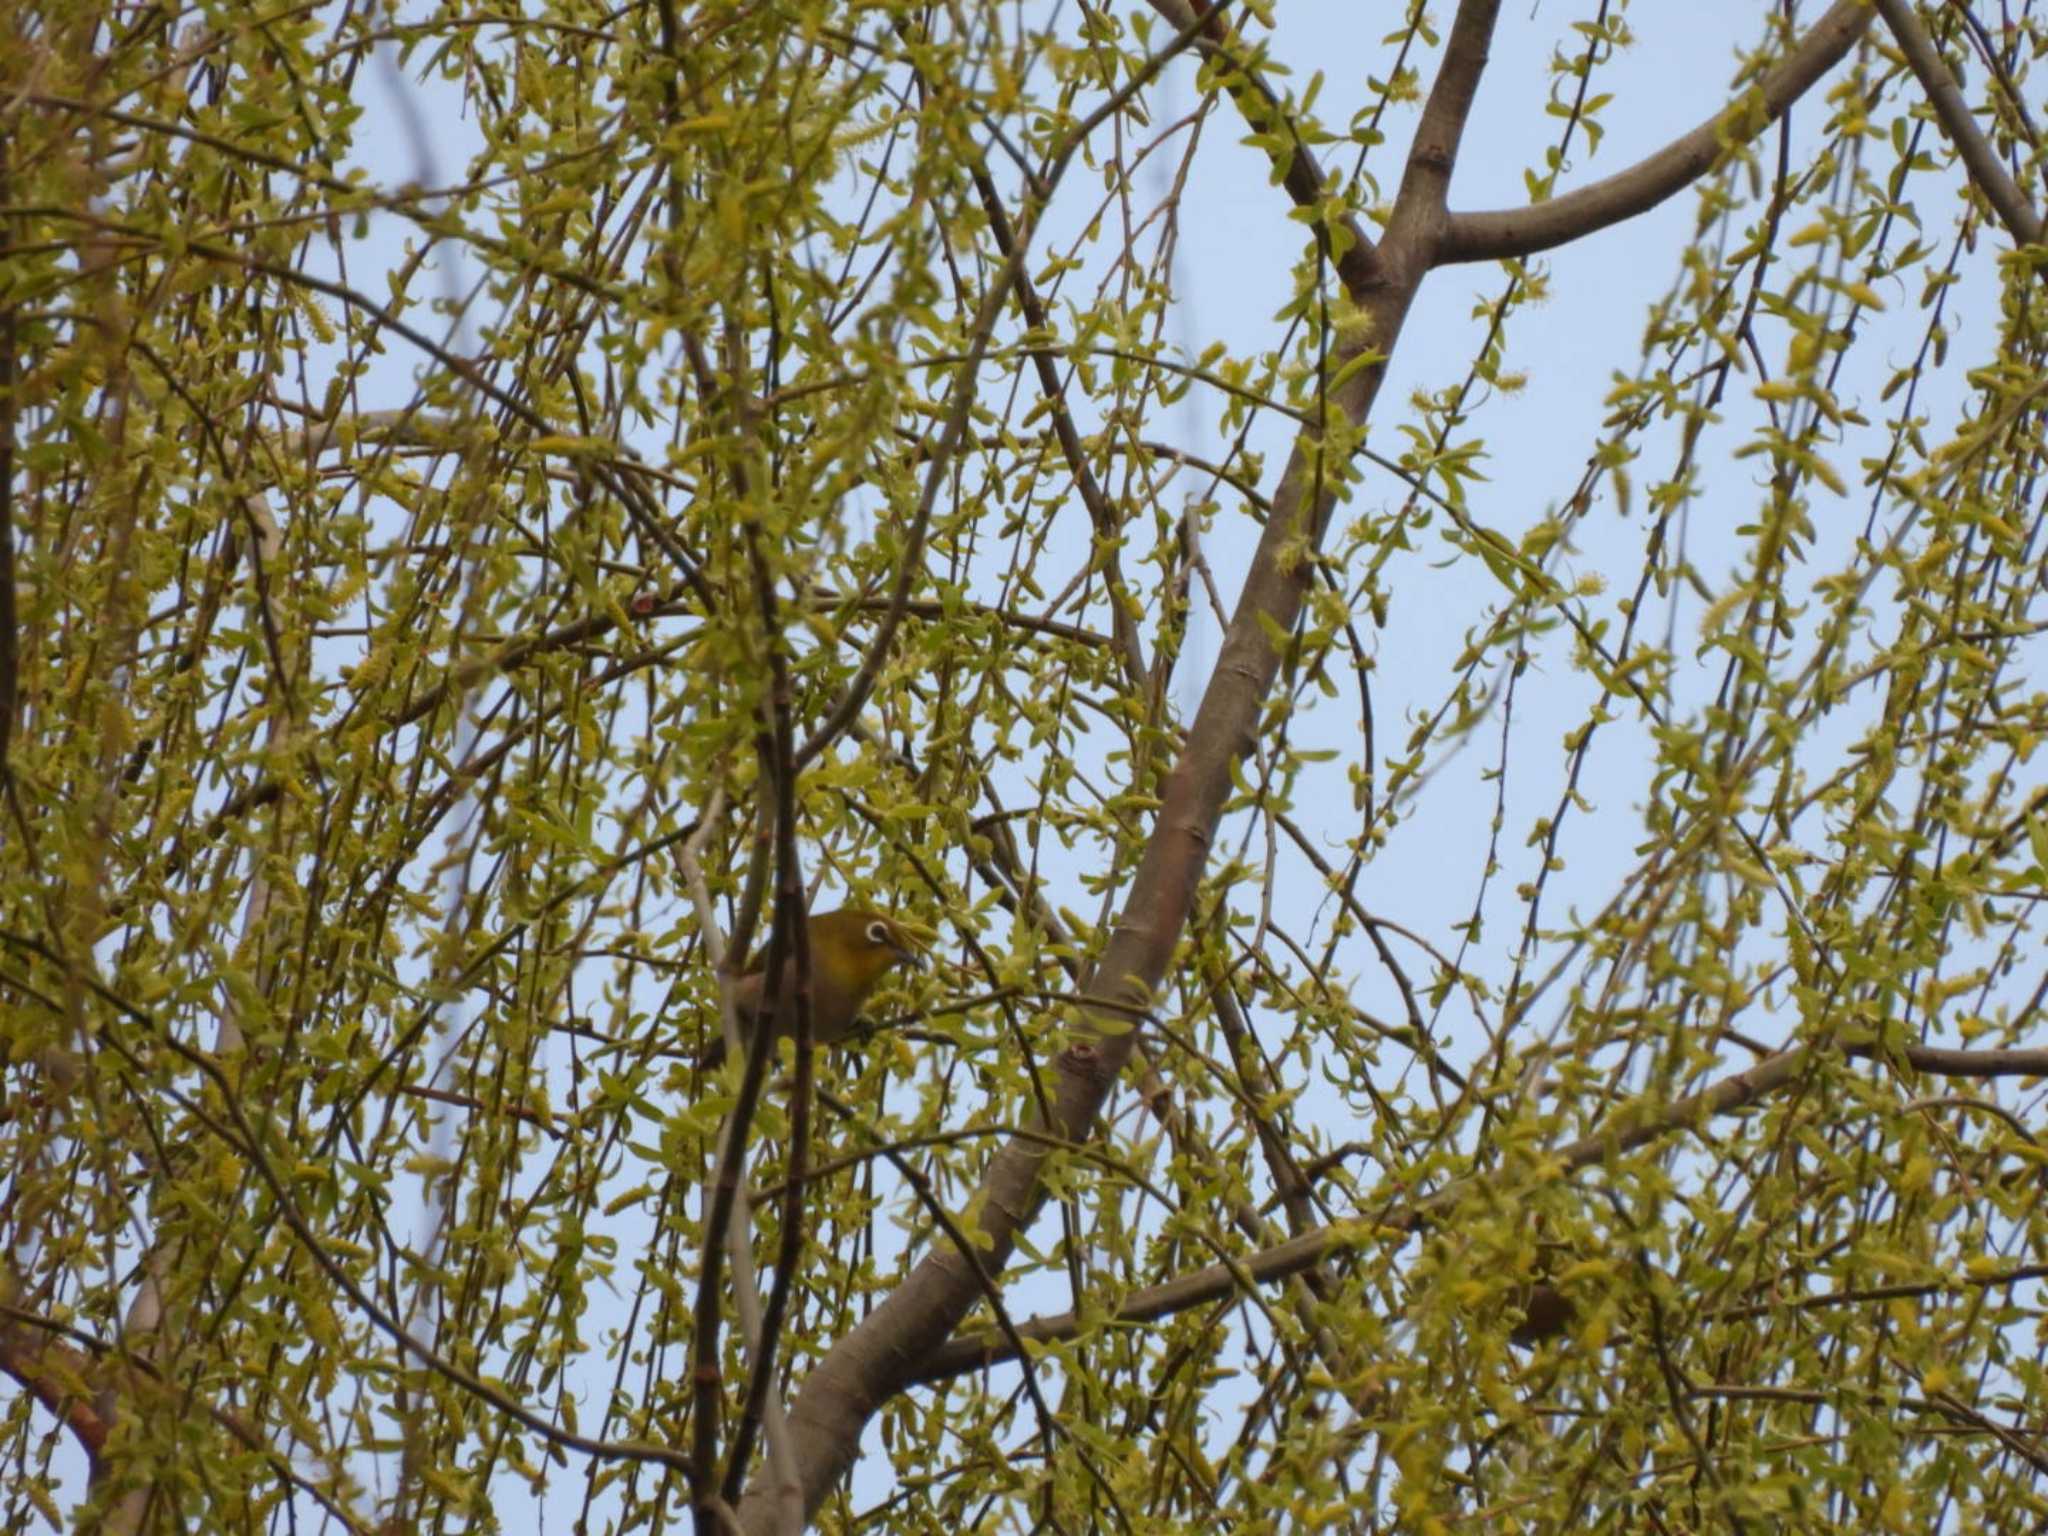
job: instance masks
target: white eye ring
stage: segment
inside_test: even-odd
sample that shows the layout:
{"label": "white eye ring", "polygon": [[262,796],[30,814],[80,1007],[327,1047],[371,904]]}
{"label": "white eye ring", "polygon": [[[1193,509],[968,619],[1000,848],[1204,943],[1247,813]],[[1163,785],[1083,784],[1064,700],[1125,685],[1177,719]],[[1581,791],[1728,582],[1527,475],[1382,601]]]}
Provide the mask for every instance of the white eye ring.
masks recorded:
{"label": "white eye ring", "polygon": [[879,946],[890,946],[892,942],[890,932],[887,925],[879,920],[870,923],[867,930],[867,937],[871,944]]}

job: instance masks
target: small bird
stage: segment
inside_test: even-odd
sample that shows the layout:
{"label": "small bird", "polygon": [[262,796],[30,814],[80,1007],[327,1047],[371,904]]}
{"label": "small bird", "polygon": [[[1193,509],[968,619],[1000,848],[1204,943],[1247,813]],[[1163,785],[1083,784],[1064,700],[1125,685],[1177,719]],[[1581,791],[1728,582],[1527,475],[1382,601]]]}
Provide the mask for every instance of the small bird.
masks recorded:
{"label": "small bird", "polygon": [[[923,959],[918,937],[908,926],[863,908],[845,908],[808,917],[813,1040],[819,1044],[833,1044],[849,1035],[857,1025],[863,1003],[888,972],[899,964],[917,965]],[[734,999],[743,1036],[752,1031],[764,1002],[767,979],[764,954],[755,956],[754,967],[735,984]],[[797,968],[795,955],[786,956],[772,1024],[777,1035],[794,1036],[797,1026]],[[715,1038],[700,1060],[705,1069],[716,1068],[724,1059],[725,1043]]]}

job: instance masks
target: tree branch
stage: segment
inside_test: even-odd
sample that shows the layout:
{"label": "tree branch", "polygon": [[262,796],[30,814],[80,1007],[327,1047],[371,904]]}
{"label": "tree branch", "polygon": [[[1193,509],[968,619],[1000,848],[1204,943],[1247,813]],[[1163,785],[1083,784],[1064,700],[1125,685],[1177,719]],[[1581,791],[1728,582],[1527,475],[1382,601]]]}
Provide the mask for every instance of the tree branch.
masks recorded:
{"label": "tree branch", "polygon": [[1911,0],[1876,0],[1876,8],[1893,34],[1945,132],[1963,162],[1971,180],[1995,210],[2008,232],[2021,245],[2039,244],[2042,239],[2042,223],[2021,188],[2012,180],[1991,144],[1979,128],[1955,78],[1920,21]]}
{"label": "tree branch", "polygon": [[[1270,137],[1276,127],[1288,140],[1284,154],[1276,147],[1268,151],[1281,175],[1282,185],[1297,206],[1317,214],[1310,226],[1323,253],[1352,297],[1358,298],[1379,280],[1379,260],[1376,245],[1353,214],[1338,214],[1326,206],[1331,187],[1321,165],[1253,61],[1242,58],[1240,43],[1216,7],[1200,13],[1191,0],[1149,0],[1151,7],[1177,29],[1197,28],[1195,44],[1203,56],[1224,70],[1222,82],[1250,130]],[[1342,230],[1347,248],[1339,255],[1333,246],[1332,233]]]}
{"label": "tree branch", "polygon": [[[1472,1186],[1464,1180],[1381,1222],[1353,1220],[1331,1223],[1237,1261],[1236,1270],[1217,1264],[1126,1295],[1110,1315],[1091,1314],[1088,1328],[1148,1322],[1228,1298],[1238,1287],[1238,1273],[1262,1283],[1290,1278],[1329,1258],[1394,1234],[1408,1236]],[[1601,1132],[1573,1144],[1559,1155],[1556,1177],[1563,1178],[1601,1160],[1609,1148],[1625,1152],[1667,1133],[1746,1106],[1795,1077],[1807,1051],[1795,1047],[1717,1085],[1654,1111],[1645,1119],[1645,1101],[1634,1101],[1611,1116],[1609,1126],[1636,1128]],[[1971,1051],[1913,1046],[1904,1051],[1909,1065],[1934,1075],[1975,1078],[2048,1075],[2048,1049]],[[915,1384],[932,1385],[1017,1357],[1011,1338],[983,1332],[956,1338],[929,1354],[914,1375]],[[1077,1338],[1085,1326],[1077,1313],[1042,1316],[1017,1326],[1010,1332],[1033,1345]],[[1781,1306],[1819,1306],[1927,1292],[1928,1286],[1904,1286],[1728,1310],[1725,1317],[1753,1316]],[[2035,1268],[1967,1279],[1966,1284],[1987,1285],[2035,1277]],[[1875,1047],[1848,1047],[1848,1056],[1876,1056]]]}
{"label": "tree branch", "polygon": [[1839,0],[1758,86],[1696,128],[1623,172],[1540,204],[1524,208],[1449,215],[1435,251],[1435,261],[1442,265],[1513,258],[1548,250],[1650,210],[1707,172],[1730,148],[1748,142],[1774,122],[1853,47],[1873,19],[1868,0]]}
{"label": "tree branch", "polygon": [[[2048,1076],[2048,1049],[1998,1049],[1977,1051],[1909,1045],[1902,1051],[1907,1064],[1917,1070],[1934,1076],[1968,1078],[1990,1078],[2024,1076]],[[1845,1053],[1853,1057],[1882,1058],[1884,1052],[1876,1045],[1857,1044],[1844,1046]]]}
{"label": "tree branch", "polygon": [[[1297,438],[1184,749],[1163,786],[1160,810],[1106,951],[1080,991],[1108,999],[1108,1007],[1078,1003],[1076,1039],[1061,1055],[1048,1132],[1069,1142],[1087,1139],[1136,1042],[1121,1009],[1146,1006],[1173,958],[1238,761],[1249,751],[1281,661],[1281,642],[1294,628],[1317,567],[1313,559],[1341,490],[1351,448],[1310,427]],[[863,1430],[879,1405],[910,1382],[923,1360],[949,1337],[982,1291],[976,1267],[998,1274],[1038,1208],[1048,1151],[1041,1138],[1015,1138],[1000,1149],[968,1207],[978,1213],[982,1249],[972,1264],[950,1244],[935,1248],[855,1330],[841,1339],[812,1372],[792,1409],[807,1510],[814,1513],[853,1462]],[[1435,227],[1428,183],[1440,173],[1445,180],[1479,73],[1499,0],[1463,0],[1425,117],[1436,153],[1421,181],[1421,211],[1395,207],[1378,282],[1360,299],[1368,324],[1339,347],[1322,419],[1338,429],[1363,425],[1383,377],[1383,367],[1360,354],[1390,354],[1427,266],[1418,232]],[[758,1484],[741,1508],[742,1523],[750,1532],[768,1529],[770,1502]]]}
{"label": "tree branch", "polygon": [[[1793,1079],[1810,1057],[1810,1047],[1794,1047],[1702,1091],[1659,1107],[1640,1099],[1619,1108],[1600,1131],[1555,1153],[1553,1178],[1562,1179],[1590,1165],[1635,1149],[1668,1133],[1745,1106]],[[1293,1276],[1331,1255],[1373,1242],[1411,1235],[1476,1187],[1480,1179],[1461,1179],[1411,1206],[1375,1220],[1352,1220],[1323,1226],[1237,1263],[1234,1269],[1264,1282]],[[1213,1265],[1127,1296],[1112,1315],[1115,1322],[1145,1322],[1229,1297],[1239,1285],[1232,1267]],[[974,1335],[950,1341],[927,1355],[914,1379],[921,1384],[941,1381],[1011,1357],[1006,1342],[992,1335]],[[1080,1331],[1080,1318],[1070,1313],[1029,1321],[1016,1331],[1036,1343],[1071,1337]]]}
{"label": "tree branch", "polygon": [[1427,265],[1441,264],[1434,252],[1449,215],[1445,212],[1450,181],[1497,20],[1500,0],[1462,0],[1452,23],[1442,65],[1425,106],[1405,165],[1402,185],[1395,204],[1394,223],[1422,235]]}

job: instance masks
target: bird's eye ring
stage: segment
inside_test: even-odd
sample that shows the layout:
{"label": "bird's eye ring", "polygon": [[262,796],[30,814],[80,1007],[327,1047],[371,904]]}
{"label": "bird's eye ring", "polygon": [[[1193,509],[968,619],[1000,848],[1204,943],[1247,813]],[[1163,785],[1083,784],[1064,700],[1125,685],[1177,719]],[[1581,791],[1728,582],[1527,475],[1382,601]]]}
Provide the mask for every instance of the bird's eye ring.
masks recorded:
{"label": "bird's eye ring", "polygon": [[891,936],[887,925],[879,920],[870,923],[867,930],[867,937],[870,943],[879,946],[886,946],[891,944]]}

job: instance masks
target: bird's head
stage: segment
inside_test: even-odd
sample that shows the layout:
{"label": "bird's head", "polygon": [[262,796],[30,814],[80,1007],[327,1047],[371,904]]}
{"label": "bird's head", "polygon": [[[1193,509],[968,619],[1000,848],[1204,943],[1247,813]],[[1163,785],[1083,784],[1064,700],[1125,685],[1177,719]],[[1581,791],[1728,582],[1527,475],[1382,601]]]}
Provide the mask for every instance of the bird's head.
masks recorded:
{"label": "bird's head", "polygon": [[924,944],[916,928],[863,908],[845,908],[813,916],[809,925],[812,967],[856,998],[864,998],[897,964],[921,964]]}

